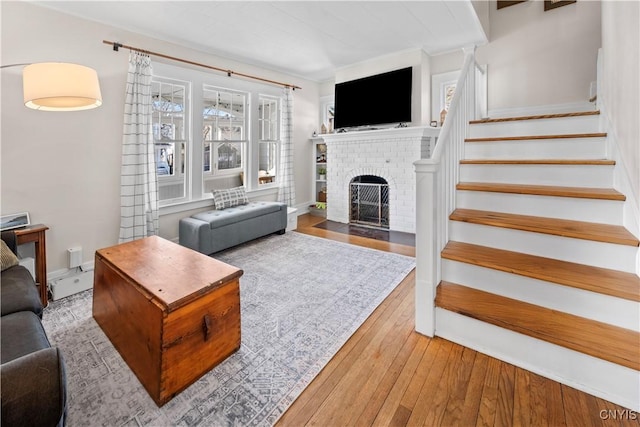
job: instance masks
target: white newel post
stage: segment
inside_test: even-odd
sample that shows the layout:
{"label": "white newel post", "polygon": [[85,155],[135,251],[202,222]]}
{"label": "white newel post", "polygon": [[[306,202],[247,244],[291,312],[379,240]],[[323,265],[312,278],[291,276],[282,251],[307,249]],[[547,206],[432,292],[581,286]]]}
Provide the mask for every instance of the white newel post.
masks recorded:
{"label": "white newel post", "polygon": [[439,279],[439,271],[438,260],[439,256],[437,231],[436,210],[438,206],[436,199],[440,164],[434,164],[432,160],[417,160],[414,164],[416,176],[416,273],[415,296],[415,328],[417,332],[432,337],[435,333],[435,292]]}

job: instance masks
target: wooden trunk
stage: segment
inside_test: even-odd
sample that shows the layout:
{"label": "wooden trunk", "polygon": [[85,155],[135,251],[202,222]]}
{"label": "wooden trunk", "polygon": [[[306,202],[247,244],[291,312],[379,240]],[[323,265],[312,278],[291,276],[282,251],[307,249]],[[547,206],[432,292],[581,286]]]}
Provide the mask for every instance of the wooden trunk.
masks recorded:
{"label": "wooden trunk", "polygon": [[93,302],[93,316],[158,406],[164,404],[230,355],[239,349],[241,340],[240,317],[239,280],[242,270],[161,238],[154,236],[96,251]]}

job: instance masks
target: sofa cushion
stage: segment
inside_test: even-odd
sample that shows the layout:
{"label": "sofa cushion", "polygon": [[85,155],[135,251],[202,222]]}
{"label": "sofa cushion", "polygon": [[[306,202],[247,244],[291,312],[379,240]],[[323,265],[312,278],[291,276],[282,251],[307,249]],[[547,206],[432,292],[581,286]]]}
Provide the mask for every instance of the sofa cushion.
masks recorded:
{"label": "sofa cushion", "polygon": [[16,256],[7,245],[4,240],[0,240],[0,255],[1,271],[3,271],[18,264],[18,260]]}
{"label": "sofa cushion", "polygon": [[248,203],[248,198],[247,198],[245,190],[243,186],[242,186],[232,188],[220,190],[212,190],[213,197],[215,209],[224,209],[235,206],[242,205]]}
{"label": "sofa cushion", "polygon": [[43,309],[37,287],[29,271],[23,266],[17,265],[6,270],[1,273],[0,289],[0,313],[2,316],[19,311],[30,311],[41,317]]}
{"label": "sofa cushion", "polygon": [[282,205],[278,203],[268,202],[252,202],[247,204],[220,210],[208,211],[192,215],[192,217],[209,223],[212,230],[227,225],[275,212],[280,210]]}
{"label": "sofa cushion", "polygon": [[50,344],[39,318],[33,312],[27,311],[23,311],[3,316],[0,319],[0,363],[3,364],[10,361],[45,348],[49,348]]}

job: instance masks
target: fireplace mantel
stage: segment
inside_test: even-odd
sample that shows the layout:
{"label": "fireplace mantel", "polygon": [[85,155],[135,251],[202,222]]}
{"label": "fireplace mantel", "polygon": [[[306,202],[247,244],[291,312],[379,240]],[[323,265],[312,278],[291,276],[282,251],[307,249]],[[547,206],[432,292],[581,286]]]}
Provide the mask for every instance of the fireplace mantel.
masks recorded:
{"label": "fireplace mantel", "polygon": [[411,139],[420,140],[423,138],[437,138],[440,132],[441,128],[430,127],[426,126],[418,127],[388,128],[384,129],[357,131],[328,134],[323,134],[319,136],[327,143],[338,142],[358,142],[384,140],[398,140]]}

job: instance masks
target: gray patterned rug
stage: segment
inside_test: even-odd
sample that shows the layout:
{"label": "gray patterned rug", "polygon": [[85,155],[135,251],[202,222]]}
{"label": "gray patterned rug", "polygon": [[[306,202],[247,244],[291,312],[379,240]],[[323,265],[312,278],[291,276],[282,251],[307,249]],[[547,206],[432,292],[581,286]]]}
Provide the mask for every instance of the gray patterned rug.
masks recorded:
{"label": "gray patterned rug", "polygon": [[242,348],[162,407],[158,408],[91,316],[91,290],[50,303],[44,314],[44,325],[51,343],[60,347],[66,362],[68,389],[68,426],[253,426],[272,426],[290,405],[362,323],[415,266],[413,258],[350,245],[297,233],[287,233],[282,236],[270,236],[215,255],[217,259],[244,269],[240,284],[241,298]]}

